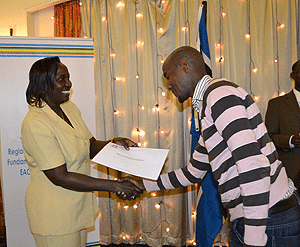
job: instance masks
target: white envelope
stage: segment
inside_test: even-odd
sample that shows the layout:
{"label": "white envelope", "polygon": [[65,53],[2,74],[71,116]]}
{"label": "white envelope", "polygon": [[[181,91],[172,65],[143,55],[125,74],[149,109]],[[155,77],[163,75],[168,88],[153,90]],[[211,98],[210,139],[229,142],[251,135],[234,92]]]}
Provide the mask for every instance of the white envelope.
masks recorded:
{"label": "white envelope", "polygon": [[170,150],[164,149],[141,148],[139,147],[130,147],[130,150],[128,151],[122,146],[112,143],[108,143],[92,160],[92,161],[103,165],[129,174],[148,179],[157,180],[159,176],[169,151]]}

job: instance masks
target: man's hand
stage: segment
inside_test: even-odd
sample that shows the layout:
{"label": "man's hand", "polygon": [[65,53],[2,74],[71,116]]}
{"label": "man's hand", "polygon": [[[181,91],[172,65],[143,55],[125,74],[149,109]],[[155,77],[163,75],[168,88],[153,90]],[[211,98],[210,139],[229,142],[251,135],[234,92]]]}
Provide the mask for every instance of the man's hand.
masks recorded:
{"label": "man's hand", "polygon": [[295,147],[299,148],[300,146],[300,136],[298,135],[294,135],[291,140],[291,142]]}
{"label": "man's hand", "polygon": [[116,137],[112,138],[111,142],[113,143],[117,143],[116,144],[124,146],[126,150],[129,150],[129,147],[138,147],[137,143],[136,143],[133,141],[127,138],[119,137]]}
{"label": "man's hand", "polygon": [[145,191],[145,188],[143,183],[142,180],[133,178],[133,177],[126,176],[126,177],[119,178],[118,181],[121,182],[127,181],[133,184],[142,191]]}
{"label": "man's hand", "polygon": [[125,180],[119,179],[117,183],[118,183],[117,188],[116,194],[120,199],[125,200],[133,200],[139,197],[141,193],[145,190],[140,188],[142,187],[136,186],[134,182],[130,182],[129,180]]}

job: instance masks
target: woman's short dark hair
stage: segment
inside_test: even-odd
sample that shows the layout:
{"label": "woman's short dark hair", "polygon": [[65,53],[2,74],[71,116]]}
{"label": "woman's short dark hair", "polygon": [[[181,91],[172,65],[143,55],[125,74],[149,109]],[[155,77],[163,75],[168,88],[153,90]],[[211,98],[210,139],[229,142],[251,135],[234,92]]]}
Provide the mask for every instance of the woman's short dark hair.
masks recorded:
{"label": "woman's short dark hair", "polygon": [[45,95],[53,90],[53,85],[56,79],[57,70],[60,60],[57,56],[55,57],[49,57],[38,60],[33,64],[30,70],[29,75],[29,84],[26,91],[26,95],[27,103],[30,105],[38,107],[42,107],[43,100],[45,100]]}

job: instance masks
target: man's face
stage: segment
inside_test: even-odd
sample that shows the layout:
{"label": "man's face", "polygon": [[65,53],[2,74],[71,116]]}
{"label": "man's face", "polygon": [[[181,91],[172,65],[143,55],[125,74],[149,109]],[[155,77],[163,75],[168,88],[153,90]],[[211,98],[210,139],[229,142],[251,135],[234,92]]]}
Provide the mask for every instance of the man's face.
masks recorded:
{"label": "man's face", "polygon": [[300,90],[300,61],[298,61],[294,70],[291,74],[291,78],[294,80],[295,84],[295,90],[296,88],[299,92]]}
{"label": "man's face", "polygon": [[164,77],[168,80],[168,84],[167,86],[168,90],[172,91],[174,95],[178,98],[179,102],[182,103],[190,97],[192,96],[191,93],[191,88],[192,84],[190,80],[190,74],[185,71],[182,66],[175,65],[174,63],[167,63],[169,64],[164,64],[163,69],[163,73]]}

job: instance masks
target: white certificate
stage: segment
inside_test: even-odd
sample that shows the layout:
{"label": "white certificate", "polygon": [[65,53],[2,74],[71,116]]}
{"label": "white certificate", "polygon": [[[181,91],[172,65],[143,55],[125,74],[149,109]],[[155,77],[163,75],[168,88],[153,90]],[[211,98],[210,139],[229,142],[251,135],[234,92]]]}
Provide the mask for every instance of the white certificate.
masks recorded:
{"label": "white certificate", "polygon": [[169,151],[170,150],[164,149],[157,149],[147,148],[131,147],[128,152],[123,146],[112,143],[108,143],[92,160],[92,161],[103,165],[129,174],[148,179],[157,180]]}

